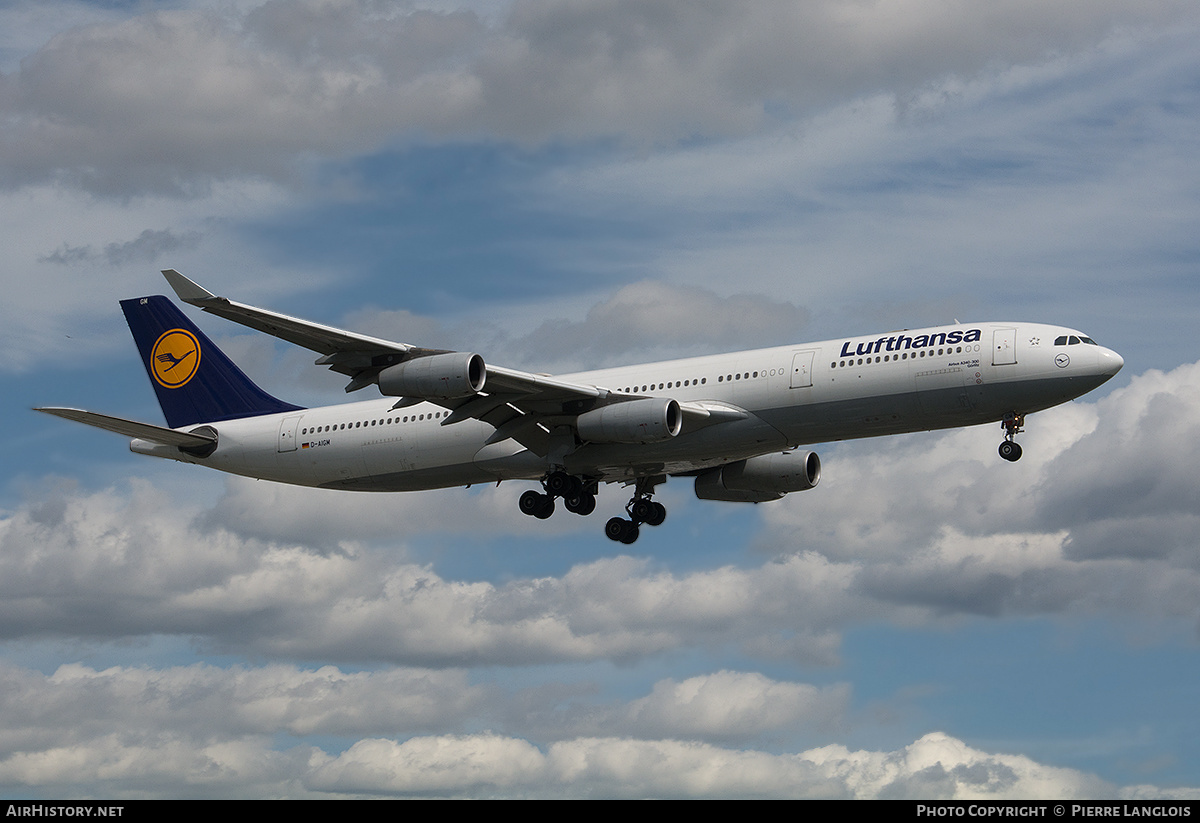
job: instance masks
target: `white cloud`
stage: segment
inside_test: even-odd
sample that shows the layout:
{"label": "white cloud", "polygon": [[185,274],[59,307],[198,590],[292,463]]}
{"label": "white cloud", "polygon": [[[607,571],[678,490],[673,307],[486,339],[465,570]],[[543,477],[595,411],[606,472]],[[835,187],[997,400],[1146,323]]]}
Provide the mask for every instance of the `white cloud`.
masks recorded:
{"label": "white cloud", "polygon": [[525,741],[488,734],[469,735],[416,738],[400,743],[390,740],[372,739],[359,741],[343,754],[317,767],[305,782],[308,787],[325,791],[348,793],[377,793],[438,795],[467,794],[480,790],[490,793],[523,789],[530,783],[540,783],[546,760],[537,748]]}
{"label": "white cloud", "polygon": [[[448,344],[486,347],[541,370],[588,367],[634,351],[666,357],[719,347],[740,348],[794,339],[800,327],[824,336],[879,323],[891,326],[939,322],[995,304],[1025,316],[1042,310],[1046,278],[1075,290],[1069,311],[1114,326],[1097,297],[1129,282],[1131,249],[1150,271],[1169,276],[1191,252],[1195,204],[1190,196],[1195,138],[1186,97],[1193,39],[1184,24],[1110,36],[1100,47],[1071,49],[1026,67],[999,60],[969,77],[934,72],[904,93],[874,85],[768,122],[745,136],[637,152],[604,152],[603,160],[536,168],[522,202],[591,219],[633,221],[655,228],[651,240],[619,239],[627,262],[614,264],[613,244],[541,243],[529,252],[591,289],[636,280],[615,294],[589,293],[562,311],[552,296],[502,308],[506,332],[496,331],[497,315],[448,322],[406,312],[356,311],[349,321]],[[125,91],[122,106],[135,106],[147,87],[121,78],[124,67],[78,79],[76,61],[114,59],[102,46],[112,41],[136,52],[143,36],[171,53],[152,81],[169,100],[145,99],[145,110],[113,121],[71,107],[54,121],[87,136],[83,149],[56,145],[54,136],[24,136],[21,116],[0,137],[12,142],[10,173],[29,149],[59,163],[75,157],[85,169],[50,176],[39,160],[24,179],[56,181],[0,195],[8,220],[2,230],[13,274],[0,316],[5,370],[25,369],[47,357],[72,362],[128,345],[111,297],[156,290],[152,267],[173,264],[243,301],[311,285],[314,265],[292,259],[286,272],[229,228],[286,207],[310,191],[295,185],[316,162],[397,146],[393,132],[409,119],[385,116],[371,84],[326,88],[308,76],[326,71],[301,42],[342,71],[376,73],[408,53],[422,55],[396,72],[420,73],[431,60],[442,71],[472,72],[491,43],[527,37],[555,54],[585,29],[579,20],[560,30],[534,20],[584,18],[599,26],[623,4],[525,7],[508,22],[472,20],[471,15],[385,11],[357,3],[322,4],[291,14],[269,2],[254,12],[223,17],[203,12],[140,16],[71,30],[30,60],[28,71],[47,73],[72,91],[53,105]],[[993,12],[959,10],[988,22],[955,21],[972,30],[1024,13],[1073,44],[1103,36],[1123,6],[1101,3],[1083,15],[1014,4]],[[721,10],[682,6],[660,19],[649,13],[642,34],[625,33],[636,52],[659,37],[680,50],[667,26],[676,16],[719,40]],[[202,51],[206,36],[222,45],[198,58],[212,72],[174,65],[173,40]],[[230,107],[223,113],[192,111],[194,94],[170,84],[213,84],[212,105]],[[410,26],[423,30],[444,60],[390,37]],[[94,190],[130,194],[120,201],[83,195],[63,183],[85,177]],[[183,241],[169,258],[134,260],[164,246],[141,238]],[[1192,322],[1181,299],[1161,314],[1177,327]],[[300,91],[327,96],[339,114],[329,118]],[[749,31],[776,13],[768,3],[741,24]],[[468,137],[504,136],[483,125],[464,129]],[[916,16],[947,17],[938,3],[929,3]],[[382,122],[359,127],[357,105]],[[288,117],[320,118],[314,128],[298,128]],[[811,72],[791,77],[796,84],[825,82]],[[191,200],[150,194],[187,189]],[[254,77],[244,83],[219,79],[241,71]],[[534,33],[509,37],[518,19]],[[36,84],[17,97],[34,106]],[[1073,25],[1091,33],[1081,40],[1066,33]],[[9,78],[14,90],[25,80],[24,68]],[[1001,52],[1011,28],[998,24]],[[254,97],[277,84],[268,104]],[[547,346],[566,355],[548,363]],[[511,317],[529,318],[516,333]],[[1158,14],[1139,5],[1131,15]],[[695,323],[698,311],[717,322]]]}
{"label": "white cloud", "polygon": [[[573,532],[595,523],[565,516],[541,525],[519,515],[507,490],[403,494],[381,507],[382,496],[339,494],[236,481],[214,506],[180,505],[169,492],[135,480],[128,493],[59,491],[0,518],[0,632],[11,638],[30,631],[119,637],[164,632],[202,636],[234,649],[310,659],[377,660],[423,665],[635,658],[682,646],[733,648],[770,658],[830,661],[846,628],[866,620],[931,620],[940,615],[1073,613],[1136,614],[1166,621],[1189,617],[1200,594],[1200,572],[1195,563],[1195,497],[1200,395],[1195,390],[1200,364],[1142,376],[1095,404],[1077,403],[1029,417],[1023,461],[1004,464],[993,452],[1001,434],[990,427],[843,445],[827,459],[821,487],[757,509],[768,526],[756,545],[774,558],[752,568],[718,567],[677,574],[640,559],[616,557],[578,564],[559,576],[512,578],[500,583],[451,580],[405,557],[405,543],[426,531],[472,535],[525,534],[544,525]],[[1156,518],[1155,544],[1145,544],[1147,517]]]}
{"label": "white cloud", "polygon": [[843,782],[850,796],[856,798],[1016,799],[1027,798],[1091,798],[1111,795],[1114,789],[1095,777],[1075,770],[1047,767],[1019,755],[990,754],[973,749],[959,740],[941,733],[930,733],[901,750],[892,752],[851,751],[841,746],[830,746],[806,754],[824,773]]}
{"label": "white cloud", "polygon": [[1073,770],[1045,766],[1023,756],[984,753],[942,733],[931,733],[898,751],[853,751],[838,745],[792,754],[773,754],[752,750],[737,750],[681,740],[635,740],[620,738],[581,738],[552,744],[545,753],[523,741],[489,734],[409,740],[401,744],[388,740],[364,740],[345,753],[318,768],[307,786],[344,792],[453,794],[502,793],[522,796],[631,797],[779,797],[967,799],[1086,798],[1111,795],[1117,790],[1096,777]]}
{"label": "white cloud", "polygon": [[[849,686],[816,687],[723,668],[710,674],[664,678],[626,703],[584,697],[578,686],[537,712],[526,708],[550,685],[499,697],[454,667],[635,660],[693,649],[809,664],[835,661],[843,633],[864,623],[932,623],[964,614],[1073,614],[1144,617],[1173,624],[1193,620],[1200,578],[1185,541],[1194,516],[1195,426],[1200,425],[1199,363],[1164,373],[1149,371],[1094,404],[1080,402],[1029,417],[1022,462],[1005,464],[993,452],[1000,433],[990,427],[842,445],[826,460],[824,483],[814,491],[757,508],[767,524],[757,544],[774,558],[747,568],[723,566],[676,573],[648,560],[617,556],[574,565],[562,574],[505,578],[499,582],[457,580],[405,559],[403,539],[385,540],[384,519],[367,515],[360,535],[352,504],[336,522],[341,541],[309,549],[290,540],[287,514],[311,505],[309,498],[279,495],[285,516],[257,521],[248,512],[273,505],[270,485],[248,484],[246,510],[234,505],[240,488],[214,503],[179,503],[172,489],[135,480],[126,491],[43,493],[0,518],[0,630],[7,639],[180,636],[238,655],[438,667],[358,673],[283,665],[243,671],[194,666],[160,670],[65,666],[49,677],[9,667],[3,672],[7,753],[0,752],[0,780],[20,786],[140,786],[149,793],[384,793],[629,796],[1068,797],[1119,792],[1088,774],[1042,765],[1025,757],[981,752],[945,735],[929,735],[898,751],[856,751],[832,745],[794,754],[768,753],[763,743],[838,733],[848,722]],[[1163,551],[1128,542],[1149,512],[1178,540]],[[302,744],[310,734],[350,738],[341,754]],[[492,504],[483,493],[453,500],[449,508]],[[271,740],[282,732],[297,745],[278,752]],[[1108,531],[1091,533],[1096,501]],[[1160,790],[1137,785],[1127,791],[1144,797]],[[1145,499],[1138,507],[1120,505],[1131,494]]]}
{"label": "white cloud", "polygon": [[[287,664],[221,667],[203,663],[157,669],[145,666],[92,667],[72,662],[47,675],[10,664],[0,664],[0,784],[13,790],[157,796],[300,796],[365,795],[583,797],[796,797],[978,799],[1195,796],[1195,787],[1115,786],[1085,772],[1045,765],[1025,756],[981,750],[942,732],[932,732],[897,750],[854,749],[836,743],[792,752],[768,751],[760,744],[795,729],[837,731],[847,699],[846,688],[777,681],[753,672],[720,671],[683,680],[662,679],[643,697],[568,711],[551,722],[527,705],[564,686],[549,684],[530,690],[475,685],[466,671],[404,668],[349,672],[327,665],[313,669]],[[513,727],[510,732],[460,730],[501,724]]]}
{"label": "white cloud", "polygon": [[528,362],[552,360],[543,369],[595,368],[634,361],[643,362],[721,351],[781,344],[785,341],[798,339],[808,321],[808,311],[788,302],[762,295],[736,294],[725,296],[693,286],[644,280],[620,288],[614,295],[592,306],[582,321],[574,322],[562,319],[548,321],[510,345]]}
{"label": "white cloud", "polygon": [[[809,320],[809,311],[788,301],[762,294],[720,292],[679,283],[645,280],[627,284],[603,296],[587,291],[560,304],[553,299],[525,303],[520,307],[509,307],[502,319],[508,330],[500,329],[494,316],[459,318],[449,322],[417,314],[407,310],[361,309],[339,322],[346,328],[379,337],[433,347],[479,351],[489,363],[557,374],[561,373],[773,345],[799,339]],[[511,313],[521,311],[530,325],[519,328]]]}
{"label": "white cloud", "polygon": [[783,7],[771,2],[741,4],[597,1],[517,3],[499,23],[467,11],[440,12],[365,2],[264,3],[247,12],[159,11],[67,30],[27,57],[0,88],[0,99],[10,115],[0,140],[5,147],[5,181],[10,185],[56,177],[108,194],[145,190],[188,192],[212,179],[241,175],[291,176],[304,155],[342,156],[375,150],[399,138],[435,134],[469,139],[485,136],[535,141],[616,136],[650,143],[687,137],[746,133],[770,120],[769,110],[802,111],[842,98],[918,87],[944,75],[971,75],[994,62],[1038,62],[1050,54],[1087,48],[1118,26],[1169,26],[1190,15],[1190,5],[1174,0],[1092,3],[1086,9],[1013,0],[981,7],[931,0],[899,14],[889,6],[830,2]]}
{"label": "white cloud", "polygon": [[[847,588],[853,570],[805,555],[749,571],[726,568],[680,576],[652,571],[647,561],[620,557],[577,566],[561,577],[517,579],[502,585],[446,580],[429,568],[397,559],[390,551],[361,549],[347,538],[326,554],[236,534],[224,526],[198,526],[196,508],[179,506],[166,492],[135,482],[127,498],[112,491],[78,495],[67,493],[24,507],[0,521],[0,633],[11,638],[30,632],[120,636],[162,632],[202,636],[243,651],[333,660],[385,660],[452,665],[461,662],[519,662],[637,657],[685,643],[752,644],[784,656],[827,658],[836,639],[833,623],[848,608],[836,595]],[[808,603],[803,616],[793,613],[782,628],[777,620],[797,597]]]}
{"label": "white cloud", "polygon": [[844,445],[825,461],[821,487],[763,510],[771,529],[763,544],[775,551],[818,551],[830,557],[864,564],[855,586],[872,598],[928,606],[938,611],[992,614],[1116,610],[1173,618],[1191,616],[1200,587],[1196,566],[1196,500],[1200,406],[1196,363],[1165,373],[1149,371],[1094,404],[1078,402],[1028,417],[1024,456],[1018,464],[1004,464],[994,455],[1000,429],[989,427]]}
{"label": "white cloud", "polygon": [[[567,734],[543,747],[525,735],[492,732],[420,734],[423,729],[488,723],[510,713],[523,697],[470,685],[464,672],[403,669],[348,673],[328,665],[315,670],[286,665],[224,668],[203,664],[166,668],[116,667],[100,670],[68,663],[49,675],[8,665],[0,666],[1,784],[12,788],[119,794],[132,789],[150,795],[277,796],[395,794],[466,796],[913,797],[944,798],[1085,797],[1113,793],[1114,788],[1083,772],[1044,766],[1026,757],[983,752],[941,733],[929,734],[898,751],[854,751],[835,744],[788,755],[714,745],[710,740],[752,739],[775,722],[787,727],[843,699],[837,692],[730,671],[655,684],[652,694],[611,710],[638,729],[637,736]],[[337,738],[352,740],[344,750],[332,752],[304,741],[313,734],[327,746]],[[1131,789],[1149,797],[1162,791],[1142,785]],[[757,728],[739,736],[736,727],[748,723]]]}
{"label": "white cloud", "polygon": [[843,685],[822,689],[806,684],[777,682],[757,673],[721,671],[711,675],[692,677],[680,682],[666,680],[655,684],[652,694],[634,701],[628,706],[627,734],[643,737],[702,737],[707,740],[751,739],[800,724],[832,728],[840,724],[848,706],[849,689]]}
{"label": "white cloud", "polygon": [[[942,76],[911,97],[891,91],[855,96],[738,139],[705,141],[632,156],[612,155],[557,171],[538,188],[553,204],[604,220],[620,219],[657,228],[640,261],[640,275],[722,290],[730,280],[812,307],[822,337],[879,324],[894,327],[939,323],[988,308],[1022,317],[1042,317],[1048,298],[1070,293],[1054,307],[1081,325],[1107,324],[1107,335],[1120,334],[1129,316],[1154,311],[1182,334],[1193,320],[1179,306],[1194,245],[1189,227],[1196,222],[1194,97],[1190,82],[1194,36],[1177,31],[1168,35],[1114,36],[1098,47],[1026,67],[1000,62],[970,79]],[[1114,313],[1109,289],[1128,293],[1135,305]],[[1159,285],[1152,293],[1133,288],[1133,270],[1138,282]],[[1164,290],[1178,299],[1163,307]]]}
{"label": "white cloud", "polygon": [[68,746],[123,729],[136,737],[168,729],[178,734],[217,739],[283,733],[297,738],[313,735],[347,736],[368,732],[402,734],[440,729],[458,724],[470,713],[478,711],[488,689],[470,684],[462,670],[392,669],[370,672],[345,672],[328,665],[314,670],[285,665],[221,668],[203,663],[156,670],[148,667],[112,667],[99,670],[77,663],[60,665],[50,676],[9,665],[0,665],[3,740],[0,751],[9,756],[31,747]]}
{"label": "white cloud", "polygon": [[[116,203],[56,185],[28,186],[16,191],[0,191],[0,208],[7,216],[0,228],[0,239],[6,250],[5,269],[1,274],[6,298],[0,305],[0,345],[5,352],[0,371],[24,371],[53,362],[80,366],[117,351],[131,351],[131,343],[116,301],[125,297],[169,292],[157,269],[168,267],[214,273],[209,284],[218,286],[245,269],[249,253],[245,241],[229,230],[229,222],[252,219],[282,206],[288,198],[281,189],[249,180],[213,186],[206,195],[190,200],[144,196]],[[304,289],[314,278],[305,269],[280,270],[275,263],[256,263],[256,278],[238,291],[244,301],[285,286]]]}
{"label": "white cloud", "polygon": [[[1194,3],[963,3],[744,5],[597,0],[425,8],[352,0],[301,2],[204,3],[165,13],[67,3],[9,3],[0,10],[0,200],[7,265],[0,331],[5,370],[91,359],[128,340],[111,295],[148,293],[148,268],[172,264],[247,303],[310,285],[318,262],[262,263],[260,219],[297,206],[336,161],[448,140],[555,145],[524,166],[533,184],[501,201],[537,219],[535,207],[598,221],[594,245],[558,237],[519,251],[571,280],[571,289],[491,308],[485,324],[365,308],[346,324],[410,329],[426,343],[480,338],[546,370],[549,347],[568,369],[636,351],[662,357],[793,339],[797,326],[914,325],[984,306],[1090,318],[1162,357],[1178,357],[1196,324],[1184,291],[1195,246]],[[513,489],[354,496],[242,481],[177,483],[192,467],[104,490],[40,493],[0,515],[0,635],[13,655],[64,642],[93,658],[131,640],[279,662],[261,666],[61,667],[52,674],[0,665],[0,780],[16,793],[301,796],[347,793],[564,796],[1156,796],[1195,790],[1125,787],[933,733],[905,745],[817,746],[862,723],[848,684],[818,686],[780,679],[777,671],[836,662],[844,635],[865,624],[946,625],[960,615],[1067,615],[1178,626],[1195,622],[1199,365],[1143,374],[1107,398],[1032,416],[1021,464],[999,462],[994,428],[866,441],[828,449],[821,488],[753,509],[692,502],[687,480],[664,490],[673,512],[654,559],[609,556],[595,517],[535,522],[516,513]],[[274,389],[297,377],[305,352],[280,365],[268,341],[239,335],[229,342]],[[461,562],[476,549],[514,558],[510,574]],[[751,527],[722,549],[719,526],[732,519]],[[338,172],[319,196],[359,196]],[[443,550],[460,554],[437,567],[413,560]],[[760,659],[775,675],[736,670]],[[303,365],[314,395],[323,373]],[[693,544],[675,530],[690,517]]]}

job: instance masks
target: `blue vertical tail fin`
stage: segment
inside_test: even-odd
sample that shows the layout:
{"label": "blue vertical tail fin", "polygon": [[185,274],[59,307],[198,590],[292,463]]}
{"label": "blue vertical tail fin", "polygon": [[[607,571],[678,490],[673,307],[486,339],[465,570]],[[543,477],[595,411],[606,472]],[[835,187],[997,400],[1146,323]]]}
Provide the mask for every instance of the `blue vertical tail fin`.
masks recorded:
{"label": "blue vertical tail fin", "polygon": [[259,388],[165,296],[151,296],[120,301],[122,308],[169,427],[176,428],[203,423],[298,410],[302,408],[281,401]]}

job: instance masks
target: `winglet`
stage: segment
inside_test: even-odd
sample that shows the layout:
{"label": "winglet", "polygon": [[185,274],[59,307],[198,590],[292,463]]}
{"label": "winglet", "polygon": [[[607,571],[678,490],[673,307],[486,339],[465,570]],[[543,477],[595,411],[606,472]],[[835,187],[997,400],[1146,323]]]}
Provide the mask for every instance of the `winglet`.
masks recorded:
{"label": "winglet", "polygon": [[191,305],[201,305],[216,298],[216,296],[174,269],[166,269],[161,272],[181,300]]}

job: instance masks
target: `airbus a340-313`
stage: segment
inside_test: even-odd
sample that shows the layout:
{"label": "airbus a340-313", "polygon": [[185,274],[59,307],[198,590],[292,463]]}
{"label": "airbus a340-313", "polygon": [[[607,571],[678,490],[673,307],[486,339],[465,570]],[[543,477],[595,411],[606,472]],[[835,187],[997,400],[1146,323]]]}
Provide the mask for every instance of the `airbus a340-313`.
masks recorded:
{"label": "airbus a340-313", "polygon": [[348,376],[347,393],[375,386],[382,398],[307,409],[279,400],[259,388],[166,297],[154,295],[120,302],[167,421],[167,428],[69,408],[37,410],[130,436],[132,451],[282,483],[346,490],[393,492],[516,480],[540,484],[519,496],[520,511],[537,518],[549,518],[559,501],[578,516],[592,513],[600,484],[620,483],[632,488],[626,518],[612,517],[605,526],[607,537],[628,544],[637,539],[640,525],[661,525],[667,512],[652,494],[669,477],[691,477],[700,499],[758,503],[815,487],[822,467],[811,444],[1001,421],[1000,457],[1015,462],[1026,415],[1078,398],[1116,375],[1123,358],[1078,331],[1051,325],[1013,322],[966,323],[552,376],[493,366],[477,353],[439,350],[369,337],[249,306],[213,294],[172,269],[162,272],[180,299],[190,305],[320,353],[316,363]]}

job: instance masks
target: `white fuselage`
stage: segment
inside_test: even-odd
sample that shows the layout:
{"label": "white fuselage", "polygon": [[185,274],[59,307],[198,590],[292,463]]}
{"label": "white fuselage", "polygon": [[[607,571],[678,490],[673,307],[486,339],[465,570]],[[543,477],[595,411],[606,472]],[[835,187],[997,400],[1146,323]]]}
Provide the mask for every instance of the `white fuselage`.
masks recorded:
{"label": "white fuselage", "polygon": [[[979,323],[897,332],[563,375],[562,379],[627,395],[673,398],[681,403],[742,410],[747,416],[706,425],[685,425],[679,435],[659,443],[619,445],[583,443],[565,456],[567,472],[606,481],[696,471],[798,445],[977,424],[1052,407],[1088,392],[1117,373],[1123,362],[1117,353],[1089,342],[1079,332],[1060,327],[1025,323]],[[219,446],[206,458],[187,455],[174,448],[134,439],[133,451],[201,464],[232,473],[298,485],[377,491],[397,491],[448,487],[508,479],[539,479],[548,471],[548,462],[511,439],[485,446],[495,428],[474,418],[442,426],[448,410],[428,402],[396,409],[396,398],[385,398],[214,423]],[[1069,337],[1075,343],[1056,345],[1055,340]]]}

